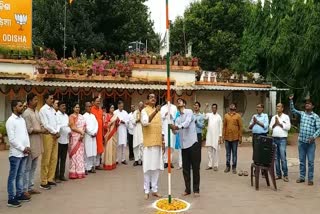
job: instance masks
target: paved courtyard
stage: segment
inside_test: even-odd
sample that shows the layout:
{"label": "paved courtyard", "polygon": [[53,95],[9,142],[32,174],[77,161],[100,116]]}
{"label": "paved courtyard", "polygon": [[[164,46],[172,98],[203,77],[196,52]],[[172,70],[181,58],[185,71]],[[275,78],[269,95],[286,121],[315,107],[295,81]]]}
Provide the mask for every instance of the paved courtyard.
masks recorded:
{"label": "paved courtyard", "polygon": [[[290,182],[285,184],[282,180],[277,182],[278,188],[278,192],[267,186],[265,180],[260,180],[260,190],[258,191],[251,187],[249,177],[242,177],[228,173],[224,173],[225,153],[224,147],[220,151],[221,156],[219,171],[215,172],[212,170],[206,172],[207,156],[205,148],[202,152],[200,198],[194,198],[193,196],[181,197],[180,196],[184,189],[184,184],[181,170],[173,169],[173,174],[172,178],[173,184],[173,196],[179,197],[191,203],[191,208],[187,213],[205,214],[210,213],[228,214],[231,213],[262,214],[266,213],[279,214],[287,213],[294,214],[314,214],[319,213],[320,193],[320,153],[318,149],[316,156],[315,171],[315,185],[311,187],[304,184],[296,184],[295,180],[298,176],[297,147],[294,145],[288,147],[289,169],[289,174]],[[143,200],[143,175],[141,167],[133,167],[131,162],[128,166],[120,165],[115,171],[99,171],[95,174],[90,174],[86,179],[69,181],[61,184],[49,191],[42,191],[42,194],[33,196],[32,201],[28,203],[24,203],[21,208],[6,208],[6,202],[7,198],[6,187],[8,172],[8,165],[7,151],[0,152],[0,214],[28,213],[32,214],[43,213],[49,214],[62,213],[66,213],[103,214],[107,213],[116,214],[151,214],[157,212],[150,206],[155,199],[151,197],[148,201]],[[250,161],[252,154],[252,149],[250,145],[246,144],[239,148],[239,165],[238,169],[244,169],[249,170]],[[167,191],[167,174],[165,170],[161,175],[160,180],[160,193],[165,195]],[[38,171],[36,182],[36,187],[39,187],[39,173]]]}

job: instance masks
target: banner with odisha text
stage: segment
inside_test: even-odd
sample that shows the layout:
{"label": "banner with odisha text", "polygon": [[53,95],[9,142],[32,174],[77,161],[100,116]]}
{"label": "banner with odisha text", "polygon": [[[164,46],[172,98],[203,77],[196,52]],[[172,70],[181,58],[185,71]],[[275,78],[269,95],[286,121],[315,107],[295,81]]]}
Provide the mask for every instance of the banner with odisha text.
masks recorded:
{"label": "banner with odisha text", "polygon": [[32,49],[32,0],[0,0],[0,46],[9,48],[14,49]]}

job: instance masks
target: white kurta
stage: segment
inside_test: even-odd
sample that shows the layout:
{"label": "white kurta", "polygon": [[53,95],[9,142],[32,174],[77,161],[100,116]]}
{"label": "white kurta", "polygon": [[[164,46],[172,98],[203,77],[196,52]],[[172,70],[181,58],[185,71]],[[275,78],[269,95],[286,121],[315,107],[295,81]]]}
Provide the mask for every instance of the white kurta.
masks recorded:
{"label": "white kurta", "polygon": [[93,114],[85,113],[83,116],[85,120],[86,124],[86,127],[84,139],[85,149],[85,153],[87,157],[92,157],[97,155],[97,146],[95,134],[96,135],[98,131],[98,123],[95,116]]}
{"label": "white kurta", "polygon": [[113,112],[120,119],[118,120],[125,122],[120,124],[118,128],[118,145],[126,145],[127,143],[127,128],[129,117],[128,113],[124,110],[121,111],[117,110]]}
{"label": "white kurta", "polygon": [[208,146],[218,149],[219,143],[219,137],[222,137],[222,128],[223,128],[222,124],[222,120],[221,116],[217,113],[215,114],[211,113],[207,113],[204,118],[208,120],[208,125],[206,139],[206,146]]}
{"label": "white kurta", "polygon": [[134,127],[134,126],[131,122],[133,119],[133,112],[130,112],[128,115],[128,120],[127,129],[129,134],[132,135],[133,135]]}
{"label": "white kurta", "polygon": [[[144,147],[143,154],[143,172],[145,173],[150,170],[163,170],[164,168],[162,153],[162,149],[161,146],[152,146],[150,147]],[[141,114],[141,122],[143,126],[148,126],[149,124],[149,117],[146,111],[142,109]],[[146,140],[148,139],[143,139]]]}
{"label": "white kurta", "polygon": [[142,126],[141,122],[136,122],[138,118],[141,118],[141,114],[139,110],[136,110],[132,115],[132,116],[129,122],[130,122],[129,128],[131,126],[132,126],[133,134],[133,148],[134,148],[142,144],[143,144],[143,137]]}
{"label": "white kurta", "polygon": [[[168,122],[169,122],[167,118],[166,114],[168,111],[168,106],[167,104],[163,106],[162,106],[160,111],[161,115],[162,123],[162,132],[164,136],[165,143],[165,147],[168,147]],[[171,104],[170,109],[170,114],[171,122],[173,125],[173,120],[176,116],[177,112],[177,108],[175,105]],[[171,129],[170,132],[170,146],[171,148],[175,148],[175,144],[176,140],[175,133],[174,135]]]}

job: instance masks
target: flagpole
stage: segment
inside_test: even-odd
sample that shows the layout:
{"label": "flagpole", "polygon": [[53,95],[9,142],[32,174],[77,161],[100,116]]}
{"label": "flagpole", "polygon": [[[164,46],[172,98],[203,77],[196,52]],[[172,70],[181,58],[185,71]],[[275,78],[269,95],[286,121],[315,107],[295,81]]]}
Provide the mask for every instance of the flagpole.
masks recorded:
{"label": "flagpole", "polygon": [[167,116],[168,126],[168,171],[168,200],[169,204],[170,204],[172,200],[171,193],[171,141],[171,132],[170,128],[171,120],[170,104],[171,100],[170,85],[170,63],[169,65],[170,60],[170,56],[169,37],[169,27],[170,29],[169,22],[169,0],[166,0],[166,26],[167,42],[166,40],[167,46],[166,62],[167,78],[167,98],[168,112]]}

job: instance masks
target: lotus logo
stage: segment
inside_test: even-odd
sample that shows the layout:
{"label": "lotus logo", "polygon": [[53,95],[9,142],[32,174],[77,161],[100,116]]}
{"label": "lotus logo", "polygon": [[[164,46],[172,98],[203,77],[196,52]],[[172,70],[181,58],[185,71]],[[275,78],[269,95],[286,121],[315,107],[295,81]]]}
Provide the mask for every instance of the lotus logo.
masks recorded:
{"label": "lotus logo", "polygon": [[28,16],[24,14],[15,14],[15,19],[16,23],[20,25],[19,31],[23,31],[23,30],[22,26],[26,24],[27,22]]}

